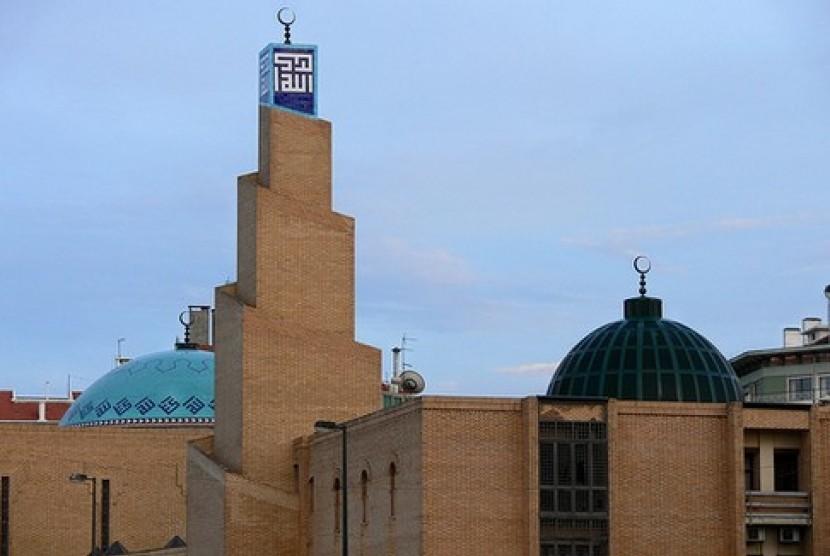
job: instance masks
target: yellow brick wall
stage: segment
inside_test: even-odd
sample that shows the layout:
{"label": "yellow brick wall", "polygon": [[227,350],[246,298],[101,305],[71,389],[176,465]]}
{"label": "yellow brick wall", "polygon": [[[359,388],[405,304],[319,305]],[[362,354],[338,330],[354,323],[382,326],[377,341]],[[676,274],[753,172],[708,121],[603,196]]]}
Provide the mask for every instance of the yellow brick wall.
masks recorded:
{"label": "yellow brick wall", "polygon": [[[216,431],[214,460],[225,467],[223,501],[225,521],[224,540],[228,555],[253,548],[288,555],[286,544],[300,545],[296,490],[293,441],[312,432],[315,420],[346,421],[380,408],[380,351],[354,341],[354,220],[331,211],[331,130],[329,122],[276,109],[260,108],[260,172],[239,177],[238,186],[238,282],[217,289],[216,334]],[[194,524],[190,533],[199,539],[212,536],[201,524]],[[257,489],[271,494],[258,499]]]}
{"label": "yellow brick wall", "polygon": [[741,545],[735,534],[743,525],[738,523],[735,458],[734,439],[739,436],[731,430],[728,408],[725,404],[692,404],[613,401],[609,405],[610,540],[612,554],[619,556],[657,554],[727,556],[735,554],[736,547]]}
{"label": "yellow brick wall", "polygon": [[[350,424],[348,435],[349,457],[349,509],[350,553],[363,556],[417,556],[421,554],[421,521],[423,514],[422,483],[422,414],[418,403],[414,402],[397,408],[376,413]],[[303,509],[306,516],[304,522],[309,529],[305,534],[307,553],[313,556],[338,556],[341,552],[341,533],[335,529],[335,505],[334,480],[340,477],[342,438],[339,433],[330,433],[310,438],[307,472],[300,474],[303,478],[300,488]],[[363,503],[360,479],[364,469],[368,474],[366,522],[363,522]],[[393,461],[396,467],[395,486],[395,515],[391,516],[390,465]],[[309,481],[314,478],[313,501]]]}
{"label": "yellow brick wall", "polygon": [[[78,472],[109,480],[111,489],[110,540],[122,542],[128,549],[136,550],[163,546],[174,535],[185,537],[186,441],[209,433],[207,427],[155,428],[129,428],[107,427],[83,429],[62,429],[52,424],[22,424],[0,423],[0,475],[10,476],[10,549],[13,556],[79,556],[89,551],[91,523],[91,486],[68,482],[69,474]],[[99,498],[98,535],[100,540],[100,502]]]}
{"label": "yellow brick wall", "polygon": [[461,398],[426,398],[423,403],[423,493],[424,499],[423,536],[423,553],[438,556],[451,556],[461,554],[515,555],[524,554],[527,547],[526,524],[527,494],[525,468],[526,455],[521,400],[512,400]]}
{"label": "yellow brick wall", "polygon": [[237,288],[231,285],[217,288],[215,293],[216,307],[215,332],[215,436],[212,449],[218,462],[230,470],[241,471],[242,463],[243,394],[242,379],[242,323],[244,307],[236,297]]}

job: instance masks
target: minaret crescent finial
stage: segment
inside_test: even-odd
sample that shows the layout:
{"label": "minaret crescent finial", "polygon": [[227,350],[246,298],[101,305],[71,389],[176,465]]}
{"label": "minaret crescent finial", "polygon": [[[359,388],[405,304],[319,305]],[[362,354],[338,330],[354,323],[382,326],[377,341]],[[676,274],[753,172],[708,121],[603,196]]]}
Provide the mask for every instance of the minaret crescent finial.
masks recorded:
{"label": "minaret crescent finial", "polygon": [[276,17],[279,23],[281,23],[284,27],[284,44],[289,45],[291,44],[291,26],[296,20],[296,16],[293,10],[288,7],[283,7],[278,10]]}

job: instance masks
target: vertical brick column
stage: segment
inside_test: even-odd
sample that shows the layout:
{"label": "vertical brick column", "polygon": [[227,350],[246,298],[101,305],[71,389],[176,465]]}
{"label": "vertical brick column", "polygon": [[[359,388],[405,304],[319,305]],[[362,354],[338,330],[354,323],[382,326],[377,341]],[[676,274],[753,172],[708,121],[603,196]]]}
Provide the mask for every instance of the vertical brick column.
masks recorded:
{"label": "vertical brick column", "polygon": [[[312,432],[315,420],[343,421],[380,409],[380,351],[354,341],[354,220],[331,210],[331,123],[275,108],[260,107],[260,172],[241,176],[238,181],[238,281],[216,289],[216,415],[214,459],[235,475],[225,480],[225,554],[238,554],[255,547],[264,553],[294,554],[303,549],[301,506],[295,483],[293,441]],[[270,494],[251,498],[254,487]]]}

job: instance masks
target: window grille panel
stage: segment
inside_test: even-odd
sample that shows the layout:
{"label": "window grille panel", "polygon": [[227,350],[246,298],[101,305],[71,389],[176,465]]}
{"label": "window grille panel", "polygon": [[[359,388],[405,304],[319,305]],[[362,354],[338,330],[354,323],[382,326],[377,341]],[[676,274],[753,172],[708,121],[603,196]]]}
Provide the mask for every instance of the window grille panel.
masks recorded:
{"label": "window grille panel", "polygon": [[555,491],[547,490],[542,490],[540,494],[540,507],[541,511],[546,512],[555,512]]}
{"label": "window grille panel", "polygon": [[607,486],[607,476],[608,472],[607,465],[607,446],[603,443],[597,443],[592,445],[592,462],[593,486]]}
{"label": "window grille panel", "polygon": [[560,513],[567,513],[572,511],[571,494],[573,493],[569,490],[558,490],[557,493],[558,504],[557,505],[557,511]]}
{"label": "window grille panel", "polygon": [[589,490],[576,490],[575,493],[575,498],[574,511],[578,513],[584,513],[589,511]]}
{"label": "window grille panel", "polygon": [[572,483],[571,460],[571,451],[572,445],[565,443],[557,443],[557,484],[562,485],[569,485]]}
{"label": "window grille panel", "polygon": [[548,443],[543,443],[540,447],[540,480],[542,485],[552,485],[556,484],[555,477],[555,453],[554,444]]}
{"label": "window grille panel", "polygon": [[608,511],[607,504],[607,493],[599,490],[595,490],[592,494],[593,501],[592,512],[597,513],[604,513]]}
{"label": "window grille panel", "polygon": [[586,486],[588,483],[588,448],[587,444],[576,444],[574,447],[574,453],[575,463],[574,467],[575,473],[575,484],[581,486]]}
{"label": "window grille panel", "polygon": [[539,423],[540,539],[542,545],[540,553],[544,556],[558,556],[563,553],[572,556],[607,556],[608,517],[608,475],[607,428],[604,422],[568,422],[558,421]]}

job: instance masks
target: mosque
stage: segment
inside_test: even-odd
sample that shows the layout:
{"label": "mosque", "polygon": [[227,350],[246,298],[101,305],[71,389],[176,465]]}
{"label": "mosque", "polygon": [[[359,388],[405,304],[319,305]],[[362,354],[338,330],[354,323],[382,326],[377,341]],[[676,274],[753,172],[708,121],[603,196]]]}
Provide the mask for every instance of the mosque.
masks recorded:
{"label": "mosque", "polygon": [[590,332],[564,357],[545,394],[514,398],[420,396],[395,383],[399,404],[382,401],[380,350],[355,341],[354,219],[332,211],[331,124],[317,115],[317,47],[291,44],[288,24],[285,43],[268,45],[260,55],[259,162],[257,171],[237,179],[237,280],[215,289],[215,312],[195,310],[189,320],[210,332],[177,344],[175,350],[138,358],[117,367],[73,401],[58,426],[49,420],[0,422],[2,495],[0,510],[0,556],[111,554],[142,554],[334,556],[341,555],[641,556],[830,555],[830,491],[823,486],[830,469],[830,408],[822,404],[745,403],[734,369],[710,341],[685,325],[665,318],[662,300],[646,294],[646,260],[639,259],[640,294],[623,301],[622,318]]}

